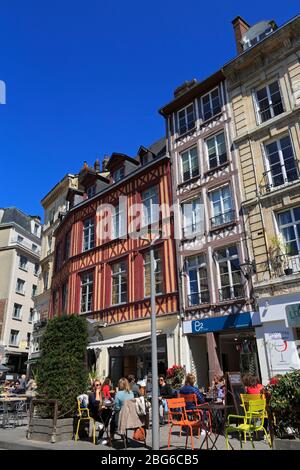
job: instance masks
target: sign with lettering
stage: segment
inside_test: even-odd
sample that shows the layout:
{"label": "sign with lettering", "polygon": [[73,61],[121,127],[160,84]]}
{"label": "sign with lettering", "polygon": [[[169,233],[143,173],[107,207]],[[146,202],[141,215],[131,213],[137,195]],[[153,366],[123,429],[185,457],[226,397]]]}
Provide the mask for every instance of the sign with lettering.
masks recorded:
{"label": "sign with lettering", "polygon": [[289,327],[300,327],[300,305],[299,303],[297,304],[287,305],[286,307],[287,323]]}
{"label": "sign with lettering", "polygon": [[192,333],[196,334],[200,334],[204,333],[217,331],[229,329],[242,328],[252,326],[252,319],[250,313],[242,313],[240,314],[232,314],[226,315],[219,317],[214,317],[197,320],[192,320]]}

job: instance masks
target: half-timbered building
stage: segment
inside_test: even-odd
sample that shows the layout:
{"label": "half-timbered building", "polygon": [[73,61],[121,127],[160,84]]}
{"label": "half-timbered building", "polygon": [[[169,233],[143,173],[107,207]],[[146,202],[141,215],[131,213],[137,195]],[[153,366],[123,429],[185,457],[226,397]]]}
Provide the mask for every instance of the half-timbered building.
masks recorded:
{"label": "half-timbered building", "polygon": [[[55,272],[52,281],[52,305],[51,315],[74,314],[84,315],[88,319],[91,332],[89,347],[90,360],[94,357],[99,377],[110,375],[115,383],[122,375],[135,374],[139,379],[145,377],[151,370],[150,318],[151,313],[150,296],[150,243],[155,243],[155,265],[157,330],[158,340],[158,370],[163,374],[168,366],[180,361],[179,350],[177,280],[177,271],[171,220],[172,214],[156,209],[162,205],[169,207],[172,203],[170,160],[165,151],[165,138],[147,148],[141,146],[135,158],[114,152],[109,159],[104,159],[104,168],[100,173],[99,162],[93,168],[85,164],[78,176],[78,189],[69,191],[69,209],[56,232]],[[150,227],[155,228],[154,235],[149,232]],[[144,209],[139,214],[139,203]]]}

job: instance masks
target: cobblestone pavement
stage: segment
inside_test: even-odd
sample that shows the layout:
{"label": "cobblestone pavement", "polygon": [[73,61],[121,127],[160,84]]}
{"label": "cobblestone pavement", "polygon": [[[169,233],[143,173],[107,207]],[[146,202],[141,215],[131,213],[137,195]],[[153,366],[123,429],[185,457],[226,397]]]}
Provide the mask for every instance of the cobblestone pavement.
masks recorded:
{"label": "cobblestone pavement", "polygon": [[[116,440],[113,443],[113,447],[109,447],[105,445],[94,445],[88,438],[76,441],[72,440],[54,443],[43,442],[26,439],[26,434],[27,426],[21,426],[14,428],[0,429],[0,449],[12,449],[18,450],[24,449],[31,450],[35,449],[60,450],[111,450],[124,449],[123,443],[121,437],[117,436]],[[174,429],[171,441],[171,449],[184,450],[186,437],[184,435],[179,437],[179,430]],[[141,450],[147,449],[151,451],[151,428],[147,432],[147,448],[141,443],[136,442],[130,439],[132,432],[128,433],[129,440],[128,449]],[[168,435],[168,425],[160,426],[160,449],[167,451]],[[268,450],[270,446],[262,439],[254,442],[256,450]],[[220,450],[226,450],[225,437],[219,436],[216,447]],[[230,438],[231,444],[235,450],[240,450],[240,444],[238,438]],[[200,445],[203,441],[204,437],[199,438],[194,435],[194,441],[195,449],[199,449]],[[250,442],[248,442],[244,445],[244,449],[252,449]],[[188,441],[188,449],[191,449],[190,440]],[[205,442],[202,449],[205,450]]]}

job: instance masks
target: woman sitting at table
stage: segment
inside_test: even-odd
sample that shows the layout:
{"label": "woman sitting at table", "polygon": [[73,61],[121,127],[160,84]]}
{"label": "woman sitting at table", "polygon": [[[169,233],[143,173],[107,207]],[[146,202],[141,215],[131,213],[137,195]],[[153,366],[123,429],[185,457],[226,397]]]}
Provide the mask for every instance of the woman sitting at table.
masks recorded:
{"label": "woman sitting at table", "polygon": [[105,407],[104,402],[104,398],[103,393],[101,389],[101,383],[97,378],[93,384],[93,392],[89,396],[89,405],[90,415],[95,421],[100,423],[99,428],[99,435],[96,444],[107,444],[107,440],[101,440],[104,431],[104,427],[109,421],[112,412],[111,409]]}
{"label": "woman sitting at table", "polygon": [[247,394],[261,394],[263,391],[263,386],[259,381],[258,377],[248,373],[243,376],[243,381],[245,388]]}
{"label": "woman sitting at table", "polygon": [[104,381],[102,385],[102,391],[104,398],[112,399],[110,391],[111,391],[111,385],[112,383],[110,378],[108,376]]}
{"label": "woman sitting at table", "polygon": [[[194,375],[190,373],[186,375],[185,384],[179,391],[180,395],[184,395],[195,394],[197,398],[198,404],[201,404],[205,402],[204,396],[201,393],[197,387],[195,387],[195,383],[196,379]],[[191,402],[186,402],[186,410],[190,410],[195,408],[195,403]]]}
{"label": "woman sitting at table", "polygon": [[122,407],[125,401],[134,398],[134,395],[130,388],[128,380],[125,378],[121,378],[118,383],[118,390],[115,396],[115,414],[111,422],[111,439],[112,441],[114,439],[114,435],[118,427],[119,414]]}

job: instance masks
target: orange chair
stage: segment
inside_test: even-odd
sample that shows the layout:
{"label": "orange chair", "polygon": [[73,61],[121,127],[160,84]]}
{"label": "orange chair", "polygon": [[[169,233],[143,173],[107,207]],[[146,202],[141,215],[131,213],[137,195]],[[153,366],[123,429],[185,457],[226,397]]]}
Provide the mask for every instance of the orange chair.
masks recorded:
{"label": "orange chair", "polygon": [[201,424],[200,419],[192,420],[188,419],[186,407],[186,403],[184,398],[175,398],[173,399],[167,399],[168,413],[169,434],[168,435],[168,448],[170,448],[172,429],[176,426],[180,426],[180,435],[183,427],[187,427],[189,431],[187,434],[186,439],[185,448],[187,448],[188,438],[190,434],[191,437],[191,446],[193,451],[194,449],[193,429],[196,428],[198,429],[198,437],[200,437],[200,426]]}
{"label": "orange chair", "polygon": [[205,414],[207,418],[207,424],[206,423],[204,417],[204,411],[200,408],[205,405],[206,405],[207,407],[208,403],[199,404],[196,394],[179,394],[179,398],[184,398],[186,403],[191,403],[194,405],[194,409],[186,410],[187,413],[191,413],[196,414],[198,415],[200,420],[201,420],[201,425],[202,429],[205,429],[207,425],[208,427],[208,431],[212,433],[212,423],[211,412],[207,409],[205,410]]}

